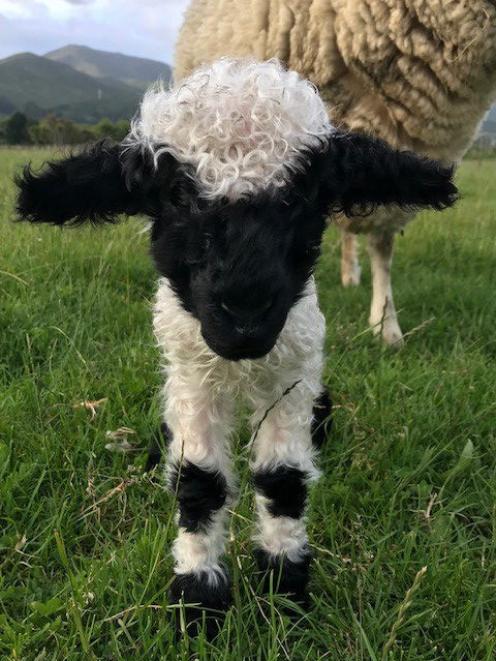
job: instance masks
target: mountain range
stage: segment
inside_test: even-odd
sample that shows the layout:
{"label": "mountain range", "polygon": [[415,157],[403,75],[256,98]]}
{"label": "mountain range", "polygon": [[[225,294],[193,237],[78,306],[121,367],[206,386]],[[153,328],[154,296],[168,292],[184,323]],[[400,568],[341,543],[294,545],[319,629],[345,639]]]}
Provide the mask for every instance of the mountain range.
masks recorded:
{"label": "mountain range", "polygon": [[[98,50],[78,45],[68,45],[40,56],[28,52],[16,54],[0,61],[0,118],[19,110],[33,119],[38,119],[49,113],[83,123],[94,123],[105,117],[113,121],[130,118],[135,113],[144,90],[152,83],[160,79],[166,84],[171,80],[171,69],[169,65],[155,60],[140,58],[117,53]],[[496,106],[492,107],[481,128],[482,133],[496,135]]]}
{"label": "mountain range", "polygon": [[135,113],[144,90],[152,83],[160,79],[167,85],[171,76],[170,66],[158,61],[92,49],[84,46],[69,45],[41,56],[26,52],[13,55],[0,61],[0,117],[19,110],[32,118],[37,119],[49,113],[83,123],[93,123],[105,117],[115,121],[119,119],[128,119]]}

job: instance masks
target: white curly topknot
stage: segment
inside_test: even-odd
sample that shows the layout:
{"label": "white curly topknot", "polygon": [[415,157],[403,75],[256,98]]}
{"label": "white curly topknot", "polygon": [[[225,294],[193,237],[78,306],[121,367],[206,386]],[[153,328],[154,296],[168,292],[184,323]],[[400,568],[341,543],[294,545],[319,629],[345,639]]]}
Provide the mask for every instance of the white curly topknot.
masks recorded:
{"label": "white curly topknot", "polygon": [[156,163],[161,153],[169,152],[180,162],[193,166],[202,197],[210,199],[225,196],[231,200],[238,199],[260,190],[285,185],[290,174],[304,164],[306,151],[324,145],[333,129],[323,102],[314,86],[294,72],[285,70],[277,60],[266,61],[221,59],[210,66],[202,67],[169,91],[157,85],[145,94],[138,117],[133,120],[130,133],[124,143],[129,146],[139,144],[152,151]]}

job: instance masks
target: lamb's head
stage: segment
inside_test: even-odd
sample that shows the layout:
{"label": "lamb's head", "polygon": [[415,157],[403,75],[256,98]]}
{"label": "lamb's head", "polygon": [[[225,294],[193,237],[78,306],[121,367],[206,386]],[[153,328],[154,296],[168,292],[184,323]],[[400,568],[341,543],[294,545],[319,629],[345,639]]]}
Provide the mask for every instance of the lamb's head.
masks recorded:
{"label": "lamb's head", "polygon": [[102,142],[70,158],[48,164],[39,175],[27,168],[18,180],[20,188],[18,208],[21,218],[34,222],[50,222],[61,225],[112,220],[118,213],[148,215],[152,220],[152,253],[159,272],[169,280],[185,308],[199,319],[205,340],[216,353],[231,360],[264,356],[274,345],[292,306],[302,294],[317,259],[326,216],[331,210],[358,215],[380,204],[442,208],[453,203],[456,195],[451,170],[410,153],[393,151],[383,142],[365,136],[339,132],[330,125],[324,106],[315,88],[296,74],[284,70],[276,61],[264,62],[222,60],[198,71],[169,92],[156,87],[147,93],[128,137],[120,146]]}
{"label": "lamb's head", "polygon": [[226,204],[208,203],[202,211],[169,207],[163,217],[155,221],[152,231],[152,253],[158,271],[169,279],[184,306],[200,320],[202,333],[208,345],[218,354],[228,359],[257,358],[268,352],[274,345],[291,307],[301,294],[315,264],[325,220],[323,214],[316,214],[311,207],[300,201],[290,202],[269,194],[259,194]]}

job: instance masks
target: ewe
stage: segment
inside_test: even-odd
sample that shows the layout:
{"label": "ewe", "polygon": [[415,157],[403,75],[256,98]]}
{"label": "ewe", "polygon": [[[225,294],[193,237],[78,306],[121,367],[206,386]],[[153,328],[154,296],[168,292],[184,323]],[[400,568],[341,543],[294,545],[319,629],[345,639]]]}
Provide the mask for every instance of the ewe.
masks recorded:
{"label": "ewe", "polygon": [[[458,162],[470,144],[480,122],[496,94],[496,0],[254,0],[248,3],[244,0],[192,0],[178,41],[175,68],[176,82],[198,66],[223,56],[240,57],[251,55],[263,60],[275,57],[313,82],[320,90],[335,125],[381,137],[394,147],[410,149],[446,163]],[[401,346],[402,337],[393,301],[390,272],[395,232],[400,231],[414,217],[412,212],[396,208],[379,211],[370,217],[350,219],[339,215],[337,222],[343,230],[342,253],[342,281],[345,286],[358,284],[360,279],[356,234],[367,233],[371,263],[373,292],[369,323],[387,344]]]}
{"label": "ewe", "polygon": [[[456,194],[449,169],[411,153],[394,151],[380,140],[336,131],[330,124],[325,107],[314,87],[277,63],[222,60],[198,71],[172,91],[153,89],[145,95],[140,114],[123,144],[99,143],[77,155],[48,165],[37,175],[27,167],[20,179],[18,210],[22,219],[59,225],[111,221],[118,214],[146,214],[152,219],[151,252],[160,276],[154,314],[155,333],[166,360],[163,414],[169,437],[168,477],[179,504],[177,539],[174,544],[175,574],[170,599],[223,611],[229,604],[229,577],[221,558],[225,547],[227,511],[236,496],[229,447],[235,400],[242,396],[251,410],[255,432],[250,455],[258,514],[257,559],[263,570],[283,567],[277,589],[303,600],[308,579],[309,555],[304,519],[307,484],[318,475],[312,441],[322,440],[322,424],[329,415],[329,401],[322,383],[324,325],[312,276],[328,211],[341,211],[348,215],[379,204],[441,208],[453,204]],[[186,608],[188,622],[193,626],[202,608]],[[209,633],[215,632],[215,620],[209,619]]]}

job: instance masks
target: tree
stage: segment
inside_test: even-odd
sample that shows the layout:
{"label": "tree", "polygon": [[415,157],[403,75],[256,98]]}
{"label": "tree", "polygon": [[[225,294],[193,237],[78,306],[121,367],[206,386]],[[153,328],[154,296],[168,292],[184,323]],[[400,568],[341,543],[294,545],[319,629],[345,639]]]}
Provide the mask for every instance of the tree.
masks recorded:
{"label": "tree", "polygon": [[5,139],[6,143],[12,145],[21,144],[25,144],[30,142],[28,131],[28,122],[27,118],[23,113],[15,112],[7,121],[5,125]]}
{"label": "tree", "polygon": [[82,127],[68,119],[64,118],[60,118],[53,115],[48,115],[37,123],[30,127],[29,133],[33,142],[37,144],[42,144],[51,145],[55,144],[60,145],[72,145],[83,144],[92,140],[93,135],[89,127]]}
{"label": "tree", "polygon": [[114,124],[109,119],[105,118],[92,127],[94,135],[98,138],[112,138],[113,140],[120,141],[126,136],[129,130],[129,123],[125,120],[120,120]]}

